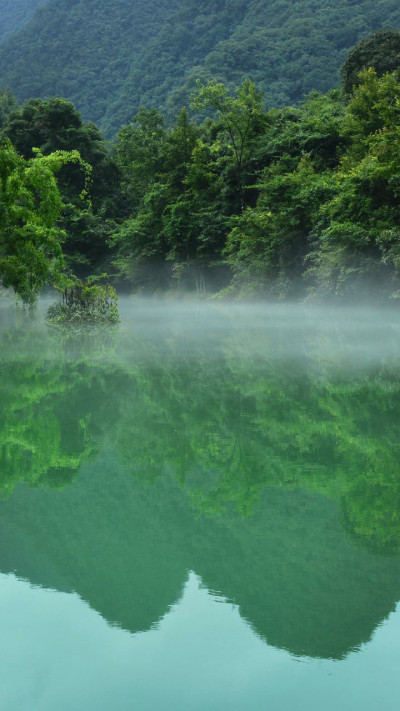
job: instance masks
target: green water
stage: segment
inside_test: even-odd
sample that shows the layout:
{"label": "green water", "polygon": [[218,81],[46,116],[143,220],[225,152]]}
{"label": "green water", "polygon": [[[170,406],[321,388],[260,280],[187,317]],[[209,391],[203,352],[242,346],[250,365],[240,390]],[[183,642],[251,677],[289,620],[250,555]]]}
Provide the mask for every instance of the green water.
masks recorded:
{"label": "green water", "polygon": [[128,301],[121,303],[122,325],[117,332],[51,333],[44,325],[42,308],[34,320],[4,304],[0,316],[0,708],[6,711],[266,711],[390,711],[399,707],[400,577],[400,315],[394,310],[329,311],[296,307],[237,307]]}

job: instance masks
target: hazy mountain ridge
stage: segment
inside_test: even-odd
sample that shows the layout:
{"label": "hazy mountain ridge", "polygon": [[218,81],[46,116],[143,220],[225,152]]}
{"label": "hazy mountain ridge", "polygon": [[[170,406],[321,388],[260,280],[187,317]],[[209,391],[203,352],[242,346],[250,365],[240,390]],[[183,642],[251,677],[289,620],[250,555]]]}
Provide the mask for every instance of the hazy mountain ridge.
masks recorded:
{"label": "hazy mountain ridge", "polygon": [[130,120],[140,105],[158,107],[173,116],[187,100],[197,78],[216,77],[231,84],[238,84],[246,75],[258,82],[268,105],[281,106],[297,102],[312,89],[327,91],[338,83],[338,70],[350,48],[362,37],[381,27],[399,28],[400,24],[400,7],[397,0],[319,0],[199,0],[114,0],[47,0],[19,32],[7,38],[0,50],[0,83],[14,90],[19,100],[57,95],[73,100],[86,118],[96,121],[111,135],[124,123]]}

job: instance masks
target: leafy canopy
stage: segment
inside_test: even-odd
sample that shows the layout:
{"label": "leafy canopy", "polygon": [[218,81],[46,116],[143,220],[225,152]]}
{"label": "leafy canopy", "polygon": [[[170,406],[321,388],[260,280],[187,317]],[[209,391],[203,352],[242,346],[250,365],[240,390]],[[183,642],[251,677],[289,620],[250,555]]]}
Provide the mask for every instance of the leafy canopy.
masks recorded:
{"label": "leafy canopy", "polygon": [[48,280],[60,280],[63,269],[63,258],[61,246],[62,233],[56,225],[61,211],[62,203],[55,176],[66,163],[82,163],[80,155],[77,151],[68,152],[58,151],[44,157],[37,149],[34,159],[26,160],[18,155],[10,143],[6,141],[0,145],[0,277],[4,286],[13,289],[25,304],[34,304],[39,293]]}

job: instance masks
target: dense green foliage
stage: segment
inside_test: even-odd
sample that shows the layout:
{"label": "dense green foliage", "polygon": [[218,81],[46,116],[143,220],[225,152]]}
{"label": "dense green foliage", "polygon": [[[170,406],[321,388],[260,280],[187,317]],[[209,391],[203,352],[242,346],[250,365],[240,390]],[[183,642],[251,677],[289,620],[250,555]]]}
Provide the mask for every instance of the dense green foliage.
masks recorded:
{"label": "dense green foliage", "polygon": [[372,67],[360,73],[359,84],[349,101],[338,91],[323,95],[314,92],[298,108],[263,110],[253,83],[245,82],[234,98],[227,95],[224,86],[214,81],[197,89],[192,107],[216,111],[215,118],[197,126],[182,112],[172,130],[165,129],[160,115],[142,110],[134,123],[120,132],[116,156],[133,208],[131,216],[114,232],[118,253],[115,264],[133,285],[151,288],[175,287],[180,282],[186,288],[213,289],[213,263],[231,267],[233,280],[226,275],[227,294],[245,296],[304,297],[308,295],[354,297],[365,294],[399,295],[399,225],[398,191],[400,83],[396,72],[379,77]]}
{"label": "dense green foliage", "polygon": [[124,209],[118,168],[110,155],[106,144],[100,132],[94,124],[84,122],[72,104],[62,99],[52,99],[45,101],[35,99],[28,102],[22,107],[11,112],[4,128],[5,135],[9,138],[19,154],[28,159],[32,157],[34,149],[39,148],[44,155],[61,150],[67,151],[78,150],[84,162],[91,166],[90,200],[83,203],[79,196],[88,187],[86,177],[81,165],[70,164],[62,169],[58,177],[58,181],[63,200],[63,209],[59,224],[65,235],[63,249],[68,266],[81,277],[96,271],[97,266],[103,272],[109,257],[107,238],[112,228],[113,218],[124,215]]}
{"label": "dense green foliage", "polygon": [[341,69],[341,74],[344,90],[350,94],[359,82],[359,74],[364,70],[373,67],[379,76],[383,76],[383,74],[392,72],[399,68],[400,64],[400,33],[389,30],[382,30],[375,33],[369,38],[361,40],[349,54],[346,61]]}
{"label": "dense green foliage", "polygon": [[137,112],[140,106],[162,110],[172,120],[183,104],[187,104],[197,78],[207,80],[213,77],[233,88],[247,77],[257,83],[268,106],[280,107],[300,100],[313,89],[325,92],[337,85],[339,69],[348,51],[360,39],[376,30],[400,27],[400,8],[396,0],[179,0],[46,0],[21,30],[7,39],[0,50],[0,82],[13,90],[21,101],[36,97],[62,96],[74,102],[85,118],[96,121],[110,137]]}
{"label": "dense green foliage", "polygon": [[[60,194],[55,227],[63,237],[63,252],[67,275],[81,279],[107,273],[117,287],[150,293],[165,291],[194,291],[232,297],[316,298],[397,298],[400,294],[400,216],[398,203],[400,147],[400,71],[384,72],[386,60],[393,69],[394,55],[386,52],[388,42],[394,49],[400,37],[395,33],[380,32],[354,49],[343,68],[343,81],[355,86],[351,94],[338,89],[324,94],[314,91],[298,106],[265,110],[259,88],[248,79],[233,91],[215,79],[205,83],[198,80],[191,98],[191,113],[184,107],[170,126],[158,110],[141,108],[131,122],[121,128],[115,145],[107,145],[96,125],[83,121],[73,104],[63,99],[32,99],[19,108],[9,93],[3,93],[1,104],[4,140],[11,142],[17,161],[32,161],[39,150],[43,160],[35,163],[38,169],[50,155],[78,152],[82,159],[59,166],[58,183]],[[33,214],[39,206],[31,201]],[[356,82],[351,78],[360,67]]]}
{"label": "dense green foliage", "polygon": [[81,0],[46,0],[24,28],[5,42],[0,52],[0,76],[3,82],[14,91],[19,99],[24,100],[38,97],[63,96],[75,102],[86,118],[100,122],[124,83],[133,62],[152,36],[156,36],[171,15],[181,4],[180,0]]}
{"label": "dense green foliage", "polygon": [[0,132],[7,122],[10,115],[12,113],[18,109],[18,104],[12,92],[4,90],[0,90]]}
{"label": "dense green foliage", "polygon": [[55,325],[59,325],[68,324],[74,326],[78,326],[82,324],[114,324],[119,322],[119,318],[117,302],[117,295],[114,289],[110,285],[101,286],[79,282],[67,287],[63,292],[61,301],[50,306],[48,310],[47,317],[48,323]]}
{"label": "dense green foliage", "polygon": [[17,154],[10,142],[4,142],[0,147],[0,275],[3,285],[7,288],[12,288],[25,304],[33,304],[41,290],[50,279],[57,282],[61,279],[63,272],[63,258],[61,246],[62,235],[57,224],[62,204],[55,176],[65,164],[75,163],[82,167],[81,157],[77,151],[55,151],[44,157],[37,149],[34,159],[26,160]]}
{"label": "dense green foliage", "polygon": [[37,7],[42,4],[46,0],[0,0],[0,15],[1,19],[0,24],[0,43],[8,35],[20,29],[23,25],[34,13]]}

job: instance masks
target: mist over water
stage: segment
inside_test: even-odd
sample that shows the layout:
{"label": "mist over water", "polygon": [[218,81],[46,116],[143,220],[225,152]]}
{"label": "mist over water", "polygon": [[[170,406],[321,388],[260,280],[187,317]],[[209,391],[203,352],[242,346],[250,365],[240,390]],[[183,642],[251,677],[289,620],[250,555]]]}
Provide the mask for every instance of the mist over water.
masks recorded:
{"label": "mist over water", "polygon": [[44,326],[45,300],[32,320],[9,306],[0,311],[0,511],[1,687],[8,709],[129,709],[134,702],[140,709],[294,709],[394,709],[400,690],[396,666],[399,655],[400,543],[400,314],[394,309],[162,301],[121,298],[121,327],[111,330],[55,331]]}

